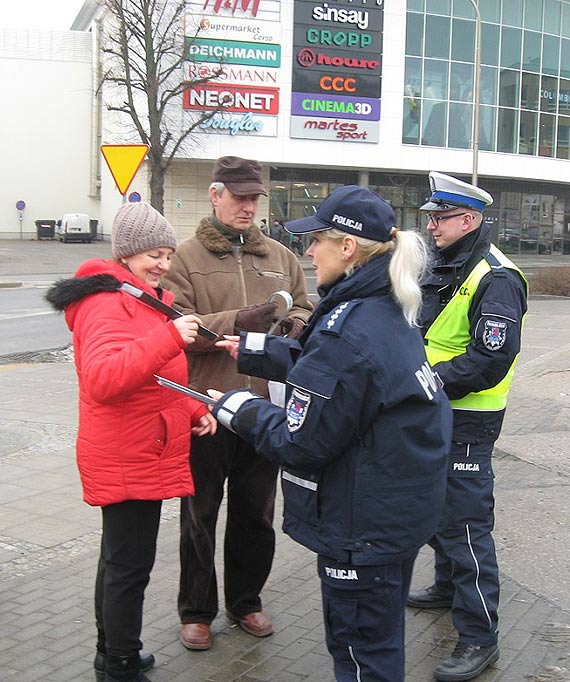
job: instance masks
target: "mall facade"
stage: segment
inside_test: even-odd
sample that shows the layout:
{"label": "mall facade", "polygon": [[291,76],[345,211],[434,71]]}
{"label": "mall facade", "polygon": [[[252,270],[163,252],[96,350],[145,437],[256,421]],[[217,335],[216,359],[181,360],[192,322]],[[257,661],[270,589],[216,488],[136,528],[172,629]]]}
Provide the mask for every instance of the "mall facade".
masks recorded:
{"label": "mall facade", "polygon": [[[184,62],[179,76],[186,85],[176,112],[181,127],[203,110],[222,108],[195,136],[191,151],[179,155],[171,167],[166,181],[164,210],[181,239],[193,234],[200,218],[210,212],[207,192],[214,159],[230,154],[261,160],[270,197],[260,205],[259,218],[291,219],[311,214],[329,192],[341,184],[365,184],[391,202],[401,228],[422,230],[424,218],[418,209],[429,193],[428,171],[447,172],[469,182],[476,167],[479,185],[493,194],[494,204],[485,212],[496,242],[508,253],[570,253],[570,0],[234,0],[188,0],[183,25]],[[81,190],[74,189],[74,211],[85,210],[100,220],[103,236],[109,235],[112,216],[122,199],[100,155],[100,144],[119,144],[133,141],[106,111],[106,89],[97,82],[103,63],[105,17],[93,0],[86,1],[69,34],[79,31],[90,36],[93,59],[90,87],[72,89],[85,105],[88,97],[92,115],[84,117],[83,141],[90,147],[90,159],[81,170],[89,175]],[[148,199],[148,177],[143,166],[126,193]],[[475,105],[479,120],[478,149],[472,149]],[[222,74],[214,80],[196,83],[221,66]],[[54,196],[54,188],[44,187],[47,199]]]}

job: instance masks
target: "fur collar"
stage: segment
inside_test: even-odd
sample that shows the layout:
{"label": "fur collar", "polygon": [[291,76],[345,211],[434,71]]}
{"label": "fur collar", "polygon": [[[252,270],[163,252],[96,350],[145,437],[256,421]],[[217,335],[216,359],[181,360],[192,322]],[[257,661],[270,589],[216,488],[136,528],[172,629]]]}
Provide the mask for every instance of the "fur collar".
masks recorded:
{"label": "fur collar", "polygon": [[[233,252],[233,247],[231,243],[213,224],[209,217],[202,219],[196,231],[196,237],[207,250],[219,255],[223,255]],[[270,252],[269,248],[265,241],[267,238],[262,233],[258,227],[254,225],[243,233],[244,239],[244,243],[241,248],[243,252],[262,257],[268,256]]]}

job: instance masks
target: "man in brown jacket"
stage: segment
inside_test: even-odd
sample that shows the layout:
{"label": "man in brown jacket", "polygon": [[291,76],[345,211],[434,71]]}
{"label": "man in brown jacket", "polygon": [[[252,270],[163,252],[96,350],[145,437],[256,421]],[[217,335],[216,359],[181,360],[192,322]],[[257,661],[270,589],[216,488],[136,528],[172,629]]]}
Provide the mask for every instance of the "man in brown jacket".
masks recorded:
{"label": "man in brown jacket", "polygon": [[[260,594],[271,569],[275,544],[273,522],[277,467],[256,453],[252,447],[229,430],[219,428],[217,434],[193,440],[191,465],[196,489],[195,496],[182,499],[180,548],[181,570],[178,606],[182,627],[179,639],[187,649],[204,650],[211,646],[211,624],[218,611],[218,594],[214,558],[216,525],[226,479],[228,492],[224,555],[224,591],[227,618],[253,636],[263,637],[273,633],[272,623],[262,610]],[[173,256],[170,270],[163,284],[175,294],[175,306],[186,314],[192,312],[200,317],[204,325],[221,335],[243,331],[268,332],[276,316],[277,303],[268,303],[269,296],[280,290],[289,291],[294,303],[278,332],[293,338],[299,336],[313,309],[307,295],[304,274],[294,254],[281,244],[264,235],[254,223],[260,195],[268,196],[262,182],[260,163],[227,155],[215,161],[209,194],[213,209],[213,214],[200,222],[195,236],[182,243]],[[248,386],[267,396],[266,381],[238,374],[236,363],[225,350],[217,349],[212,342],[199,337],[187,352],[190,385],[203,392],[212,387],[223,391]]]}

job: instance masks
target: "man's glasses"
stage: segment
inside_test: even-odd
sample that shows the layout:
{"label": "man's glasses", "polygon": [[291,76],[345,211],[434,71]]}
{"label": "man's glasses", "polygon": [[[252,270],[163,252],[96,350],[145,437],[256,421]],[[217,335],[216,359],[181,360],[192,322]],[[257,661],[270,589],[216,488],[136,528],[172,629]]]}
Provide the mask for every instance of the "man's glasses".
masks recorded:
{"label": "man's glasses", "polygon": [[434,223],[438,228],[440,223],[441,222],[452,218],[461,217],[467,214],[465,213],[460,213],[442,216],[439,215],[427,214],[428,224],[430,222]]}

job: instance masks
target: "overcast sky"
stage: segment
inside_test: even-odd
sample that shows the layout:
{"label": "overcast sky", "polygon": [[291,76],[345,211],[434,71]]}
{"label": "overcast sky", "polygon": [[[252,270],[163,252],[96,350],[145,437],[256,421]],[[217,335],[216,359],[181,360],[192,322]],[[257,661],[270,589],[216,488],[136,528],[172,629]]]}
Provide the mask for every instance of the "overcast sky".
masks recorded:
{"label": "overcast sky", "polygon": [[0,26],[5,27],[41,28],[48,30],[65,30],[69,29],[83,4],[83,0],[3,0],[0,9]]}

